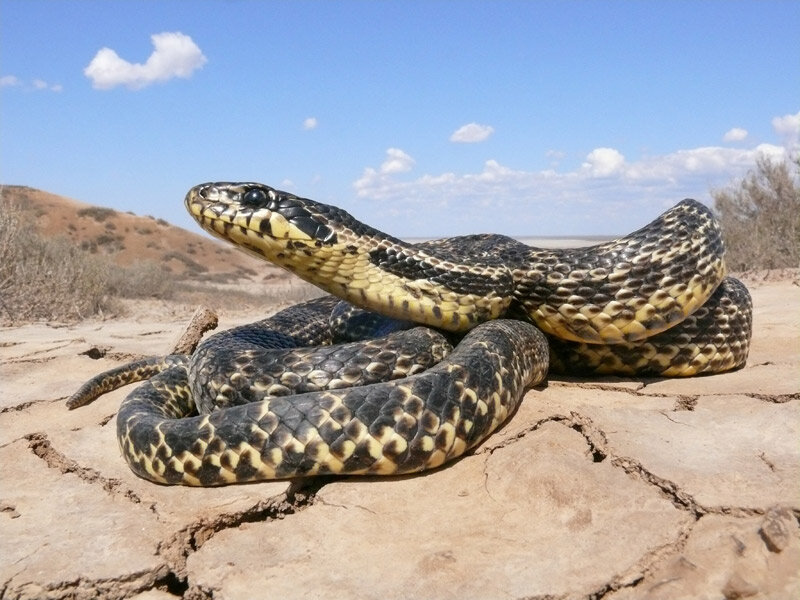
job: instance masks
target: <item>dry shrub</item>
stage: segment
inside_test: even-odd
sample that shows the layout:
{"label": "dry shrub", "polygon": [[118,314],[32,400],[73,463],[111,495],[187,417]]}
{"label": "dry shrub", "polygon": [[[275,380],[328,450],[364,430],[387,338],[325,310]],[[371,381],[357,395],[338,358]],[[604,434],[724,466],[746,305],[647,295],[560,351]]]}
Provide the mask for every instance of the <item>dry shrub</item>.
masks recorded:
{"label": "dry shrub", "polygon": [[725,189],[711,191],[720,220],[727,249],[726,261],[732,271],[744,271],[758,269],[794,268],[800,266],[800,162],[774,162],[763,156],[758,160],[755,168],[740,182]]}
{"label": "dry shrub", "polygon": [[208,267],[199,263],[183,253],[176,251],[172,251],[164,254],[162,259],[166,262],[174,259],[175,260],[183,263],[186,269],[186,275],[189,277],[199,277],[208,271]]}
{"label": "dry shrub", "polygon": [[52,320],[74,320],[98,313],[108,306],[106,288],[109,266],[105,260],[86,254],[64,237],[42,238],[25,226],[24,213],[16,206],[4,202],[0,216],[0,318],[3,322],[12,323],[43,319]]}
{"label": "dry shrub", "polygon": [[10,202],[3,202],[0,212],[0,323],[15,324],[38,320],[73,321],[110,311],[115,312],[120,308],[115,298],[170,298],[174,289],[173,277],[161,266],[151,262],[144,262],[123,268],[116,265],[110,257],[90,253],[65,237],[45,238],[32,231],[25,224],[26,213]]}
{"label": "dry shrub", "polygon": [[77,210],[77,216],[88,216],[98,222],[104,222],[108,217],[113,217],[118,214],[115,210],[108,208],[91,206]]}

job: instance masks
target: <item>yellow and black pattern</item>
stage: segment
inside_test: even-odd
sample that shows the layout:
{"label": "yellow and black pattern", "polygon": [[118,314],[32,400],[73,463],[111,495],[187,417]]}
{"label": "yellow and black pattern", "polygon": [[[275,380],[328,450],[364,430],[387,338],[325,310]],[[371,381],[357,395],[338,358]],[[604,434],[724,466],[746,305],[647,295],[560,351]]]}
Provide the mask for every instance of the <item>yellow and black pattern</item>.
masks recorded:
{"label": "yellow and black pattern", "polygon": [[289,340],[276,339],[274,322],[266,320],[259,324],[233,329],[211,337],[197,348],[190,360],[188,370],[191,382],[191,389],[198,411],[204,413],[259,401],[270,397],[295,395],[313,391],[361,386],[408,377],[439,363],[453,349],[442,334],[430,328],[418,327],[393,332],[379,338],[322,346],[294,344]]}
{"label": "yellow and black pattern", "polygon": [[542,333],[529,323],[499,319],[482,325],[469,333],[449,357],[427,371],[393,382],[268,399],[197,416],[189,388],[187,367],[170,368],[139,387],[124,401],[117,418],[117,432],[121,450],[135,473],[147,479],[161,483],[205,486],[330,473],[367,474],[402,474],[436,467],[462,454],[487,437],[514,411],[526,387],[542,381],[548,368],[547,343]]}
{"label": "yellow and black pattern", "polygon": [[[472,264],[454,262],[411,246],[360,223],[340,209],[293,196],[256,184],[210,184],[192,189],[186,199],[187,209],[206,230],[237,245],[244,250],[288,269],[298,276],[355,305],[377,311],[386,316],[420,323],[451,331],[463,331],[504,314],[512,300],[513,280],[508,266],[485,261]],[[409,273],[392,272],[382,267],[402,262],[410,269]],[[433,273],[438,274],[437,282],[427,278]],[[477,289],[468,292],[470,281]],[[377,257],[390,257],[379,263]]]}
{"label": "yellow and black pattern", "polygon": [[[329,473],[406,474],[438,466],[480,443],[514,411],[526,389],[544,379],[550,362],[559,372],[675,376],[718,373],[745,365],[752,327],[752,306],[746,287],[725,275],[724,250],[718,224],[709,208],[687,199],[631,235],[586,249],[556,250],[534,249],[507,237],[488,233],[410,245],[359,222],[345,211],[254,183],[211,183],[193,187],[185,198],[187,209],[204,229],[290,271],[367,312],[344,316],[333,297],[324,297],[284,311],[271,318],[209,337],[192,356],[136,362],[92,379],[68,403],[77,407],[123,383],[151,377],[124,401],[116,421],[120,448],[136,474],[156,482],[211,485]],[[337,331],[381,331],[382,339],[334,346],[329,320]],[[441,334],[411,326],[416,323],[432,326],[459,342],[453,352]],[[275,349],[287,346],[307,346],[298,353]]]}
{"label": "yellow and black pattern", "polygon": [[147,380],[172,367],[188,366],[189,357],[182,355],[166,355],[168,356],[151,357],[132,362],[99,374],[82,385],[67,401],[67,408],[74,409],[89,404],[100,396],[129,384]]}
{"label": "yellow and black pattern", "polygon": [[682,377],[722,372],[738,368],[745,364],[749,348],[752,328],[752,305],[749,293],[743,284],[735,278],[726,277],[707,302],[675,327],[640,342],[608,345],[573,342],[550,337],[551,372],[576,375],[600,374],[650,376]]}

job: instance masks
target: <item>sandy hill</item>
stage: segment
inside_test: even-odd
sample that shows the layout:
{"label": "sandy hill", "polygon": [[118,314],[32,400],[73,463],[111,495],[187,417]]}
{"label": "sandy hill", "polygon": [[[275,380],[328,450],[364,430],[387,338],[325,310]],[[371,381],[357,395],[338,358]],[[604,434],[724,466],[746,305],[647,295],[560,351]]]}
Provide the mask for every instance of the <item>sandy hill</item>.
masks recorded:
{"label": "sandy hill", "polygon": [[13,204],[37,217],[34,221],[37,231],[46,236],[64,235],[89,252],[111,255],[118,264],[126,266],[138,261],[150,261],[160,264],[181,278],[204,279],[221,282],[245,278],[260,281],[289,277],[285,272],[265,262],[240,252],[233,247],[172,225],[162,219],[120,212],[110,208],[95,206],[25,186],[1,185],[0,190],[0,205]]}

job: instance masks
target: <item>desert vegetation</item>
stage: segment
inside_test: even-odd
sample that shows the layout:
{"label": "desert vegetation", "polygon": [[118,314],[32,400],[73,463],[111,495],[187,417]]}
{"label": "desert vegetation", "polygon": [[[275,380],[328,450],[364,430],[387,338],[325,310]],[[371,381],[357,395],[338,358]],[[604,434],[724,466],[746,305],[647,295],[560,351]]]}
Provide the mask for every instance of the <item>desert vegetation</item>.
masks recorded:
{"label": "desert vegetation", "polygon": [[745,178],[723,189],[712,191],[716,211],[719,216],[727,249],[726,259],[730,270],[739,272],[760,269],[800,268],[800,158],[793,162],[773,161],[763,156]]}
{"label": "desert vegetation", "polygon": [[93,207],[82,208],[77,211],[78,216],[88,216],[99,222],[104,222],[108,217],[112,217],[117,213],[113,209],[91,206]]}
{"label": "desert vegetation", "polygon": [[92,253],[64,237],[45,238],[24,225],[24,212],[13,204],[5,205],[0,216],[0,310],[3,323],[17,323],[40,319],[61,320],[74,320],[117,310],[116,298],[169,297],[173,289],[167,273],[153,262],[143,262],[128,268],[119,268],[108,256]]}

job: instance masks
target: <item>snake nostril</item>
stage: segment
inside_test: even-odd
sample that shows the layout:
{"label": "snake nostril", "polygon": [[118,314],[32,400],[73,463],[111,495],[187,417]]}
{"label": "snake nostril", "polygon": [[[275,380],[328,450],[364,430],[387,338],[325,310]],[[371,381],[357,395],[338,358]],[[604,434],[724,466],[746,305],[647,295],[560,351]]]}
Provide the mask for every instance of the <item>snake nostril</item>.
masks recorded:
{"label": "snake nostril", "polygon": [[241,200],[241,204],[246,207],[253,208],[259,208],[264,206],[267,200],[267,194],[262,190],[257,188],[250,190],[243,195]]}

